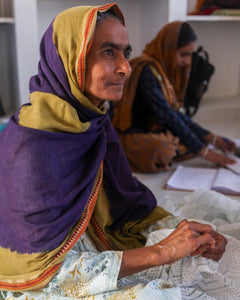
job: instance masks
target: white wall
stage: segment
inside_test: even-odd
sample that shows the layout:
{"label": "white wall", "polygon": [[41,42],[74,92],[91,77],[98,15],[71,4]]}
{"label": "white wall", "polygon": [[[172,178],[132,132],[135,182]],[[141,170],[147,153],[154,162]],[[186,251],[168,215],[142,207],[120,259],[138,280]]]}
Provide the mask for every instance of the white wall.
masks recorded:
{"label": "white wall", "polygon": [[[215,65],[216,71],[211,80],[208,90],[204,96],[209,98],[233,96],[240,93],[240,41],[239,37],[240,27],[240,22],[191,22],[192,25],[198,36],[198,44],[204,45],[209,54],[211,62]],[[157,0],[120,0],[116,1],[107,1],[108,3],[117,2],[124,14],[129,35],[130,41],[133,47],[132,57],[141,54],[145,44],[153,38],[163,25],[168,22],[168,15],[169,5],[173,5],[177,15],[179,10],[183,3],[179,1],[179,6],[177,1]],[[91,4],[92,5],[99,5],[107,3],[99,0],[83,1],[85,0],[38,0],[38,24],[39,40],[46,28],[57,13],[72,6]],[[188,2],[188,10],[193,10],[197,0],[192,0]],[[173,15],[170,16],[174,19]]]}
{"label": "white wall", "polygon": [[151,40],[162,26],[167,22],[168,1],[150,0],[127,0],[109,1],[93,0],[89,1],[83,0],[37,0],[38,8],[38,31],[39,41],[47,27],[56,15],[63,10],[73,6],[84,5],[101,5],[114,2],[118,4],[124,15],[129,36],[130,42],[133,47],[133,56],[141,54],[145,43]]}
{"label": "white wall", "polygon": [[29,101],[29,78],[36,73],[37,69],[38,56],[37,51],[38,51],[37,30],[37,21],[36,17],[37,13],[37,6],[35,0],[14,0],[14,6],[15,28],[15,42],[17,49],[16,53],[17,59],[18,81],[18,95],[20,103],[22,104]]}
{"label": "white wall", "polygon": [[[49,24],[56,15],[63,10],[73,6],[82,5],[100,5],[111,2],[117,2],[124,14],[129,35],[130,42],[133,47],[132,57],[141,54],[145,44],[153,38],[162,26],[168,22],[169,16],[169,8],[173,9],[176,16],[183,0],[121,0],[115,1],[93,0],[14,0],[16,30],[14,35],[11,24],[5,31],[5,25],[1,25],[0,32],[1,45],[0,46],[0,64],[3,71],[0,77],[0,92],[6,95],[7,105],[13,105],[18,99],[18,103],[22,104],[28,101],[29,96],[28,87],[29,78],[37,72],[37,64],[39,57],[39,44],[41,37]],[[240,27],[240,22],[192,22],[192,25],[198,35],[199,43],[205,46],[216,69],[205,97],[223,97],[240,95],[240,41],[239,37]],[[15,41],[17,46],[17,51],[14,55]],[[18,80],[14,79],[18,74]]]}
{"label": "white wall", "polygon": [[[93,0],[89,1],[79,0],[70,0],[66,1],[62,0],[53,0],[49,1],[47,0],[38,0],[38,24],[39,42],[47,27],[58,13],[66,9],[74,6],[85,5],[102,5],[106,3],[112,3],[117,1],[109,1],[105,2],[100,0]],[[135,0],[128,1],[122,0],[117,2],[118,3],[125,17],[126,21],[126,25],[129,30],[128,31],[131,41],[131,43],[135,45],[139,45],[140,37],[140,32],[139,30],[141,22],[140,18],[141,14],[141,1]],[[135,21],[131,22],[132,17],[129,16],[134,16],[134,20]]]}
{"label": "white wall", "polygon": [[191,24],[198,36],[198,44],[203,45],[209,53],[210,60],[214,65],[216,69],[210,83],[209,88],[204,97],[206,98],[227,97],[239,94],[240,88],[240,22],[224,22],[220,21],[218,22],[192,22]]}

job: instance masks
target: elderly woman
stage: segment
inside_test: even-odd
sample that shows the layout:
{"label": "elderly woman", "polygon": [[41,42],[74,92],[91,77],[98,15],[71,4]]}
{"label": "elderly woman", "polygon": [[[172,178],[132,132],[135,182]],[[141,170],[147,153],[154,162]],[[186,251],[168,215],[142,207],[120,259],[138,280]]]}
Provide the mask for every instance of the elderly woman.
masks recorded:
{"label": "elderly woman", "polygon": [[203,128],[179,110],[182,106],[190,72],[192,51],[194,51],[197,38],[189,23],[177,21],[168,24],[163,27],[152,41],[147,44],[141,56],[130,61],[132,68],[132,73],[125,86],[125,90],[122,99],[118,103],[114,103],[113,126],[117,129],[123,149],[127,157],[133,171],[142,172],[159,172],[174,161],[188,157],[186,154],[194,155],[199,154],[209,161],[224,166],[235,162],[228,158],[224,153],[218,154],[213,151],[208,149],[207,144],[210,143],[224,152],[229,151],[235,151],[236,146],[234,142],[218,136]]}
{"label": "elderly woman", "polygon": [[[212,229],[210,225],[178,219],[159,207],[152,193],[132,176],[126,159],[119,145],[119,141],[105,110],[104,101],[115,101],[121,98],[124,84],[131,71],[128,60],[131,49],[121,12],[115,3],[98,7],[75,7],[60,13],[44,34],[40,47],[41,55],[38,74],[30,79],[30,103],[22,106],[10,120],[0,137],[1,152],[0,165],[1,170],[0,179],[1,192],[0,207],[0,284],[1,294],[4,299],[145,299],[181,298],[182,295],[201,294],[217,279],[220,293],[237,294],[231,282],[226,286],[221,272],[225,272],[225,266],[218,272],[219,261],[229,257],[225,251],[226,239]],[[201,281],[202,272],[206,272],[207,278]],[[201,284],[200,290],[194,286],[195,282]],[[182,276],[185,267],[188,273]]]}

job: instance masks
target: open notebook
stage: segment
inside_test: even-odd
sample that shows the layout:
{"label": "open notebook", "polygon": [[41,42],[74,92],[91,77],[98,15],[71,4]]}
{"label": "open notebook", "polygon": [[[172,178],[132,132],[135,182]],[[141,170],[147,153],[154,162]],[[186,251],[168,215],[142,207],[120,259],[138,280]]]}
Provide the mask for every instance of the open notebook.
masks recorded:
{"label": "open notebook", "polygon": [[187,190],[192,191],[201,188],[205,189],[214,190],[225,194],[240,195],[240,175],[227,169],[221,168],[217,169],[209,168],[203,168],[187,167],[180,165],[182,166],[178,166],[167,182],[165,189]]}
{"label": "open notebook", "polygon": [[236,173],[240,175],[240,158],[232,154],[227,154],[228,157],[236,161],[236,164],[230,165],[227,166],[228,169],[230,169]]}

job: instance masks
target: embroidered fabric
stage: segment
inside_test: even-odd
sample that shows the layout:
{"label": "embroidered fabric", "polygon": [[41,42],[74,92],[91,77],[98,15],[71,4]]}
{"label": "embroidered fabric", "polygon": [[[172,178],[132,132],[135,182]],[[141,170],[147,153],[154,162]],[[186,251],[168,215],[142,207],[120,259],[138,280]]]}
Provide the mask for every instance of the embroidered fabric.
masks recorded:
{"label": "embroidered fabric", "polygon": [[[200,256],[192,257],[188,256],[174,264],[157,267],[129,276],[117,281],[118,274],[121,264],[122,252],[116,251],[107,251],[100,253],[97,251],[87,234],[83,234],[79,241],[69,253],[62,266],[54,278],[44,289],[38,291],[22,293],[0,292],[1,299],[22,300],[30,299],[33,300],[57,300],[90,299],[99,300],[122,299],[126,300],[135,299],[144,300],[149,299],[153,300],[162,299],[215,299],[220,300],[240,298],[240,242],[232,237],[227,236],[228,242],[226,251],[219,263],[213,261]],[[180,217],[169,216],[146,229],[143,234],[148,236],[146,245],[151,245],[166,237],[180,221]]]}

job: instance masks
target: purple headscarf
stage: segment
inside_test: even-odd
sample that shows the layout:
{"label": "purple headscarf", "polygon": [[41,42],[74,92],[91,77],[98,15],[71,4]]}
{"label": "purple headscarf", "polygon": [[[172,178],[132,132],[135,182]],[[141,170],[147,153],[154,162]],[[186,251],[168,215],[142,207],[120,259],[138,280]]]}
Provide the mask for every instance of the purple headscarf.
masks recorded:
{"label": "purple headscarf", "polygon": [[120,230],[127,221],[135,221],[143,218],[152,212],[156,205],[156,200],[152,193],[142,184],[132,177],[128,163],[119,143],[118,137],[112,126],[107,114],[100,114],[86,107],[76,99],[72,93],[66,71],[53,39],[54,30],[52,23],[44,35],[40,47],[41,58],[39,64],[38,74],[30,79],[30,94],[37,92],[55,95],[70,104],[76,110],[81,122],[90,122],[89,128],[84,132],[79,133],[59,132],[51,132],[19,125],[19,116],[24,107],[33,105],[30,103],[22,106],[10,120],[6,128],[0,135],[1,154],[0,159],[0,212],[0,247],[10,249],[19,253],[32,253],[50,251],[60,245],[70,230],[80,218],[89,199],[101,163],[103,160],[103,182],[109,203],[111,216],[113,220],[112,230]]}

